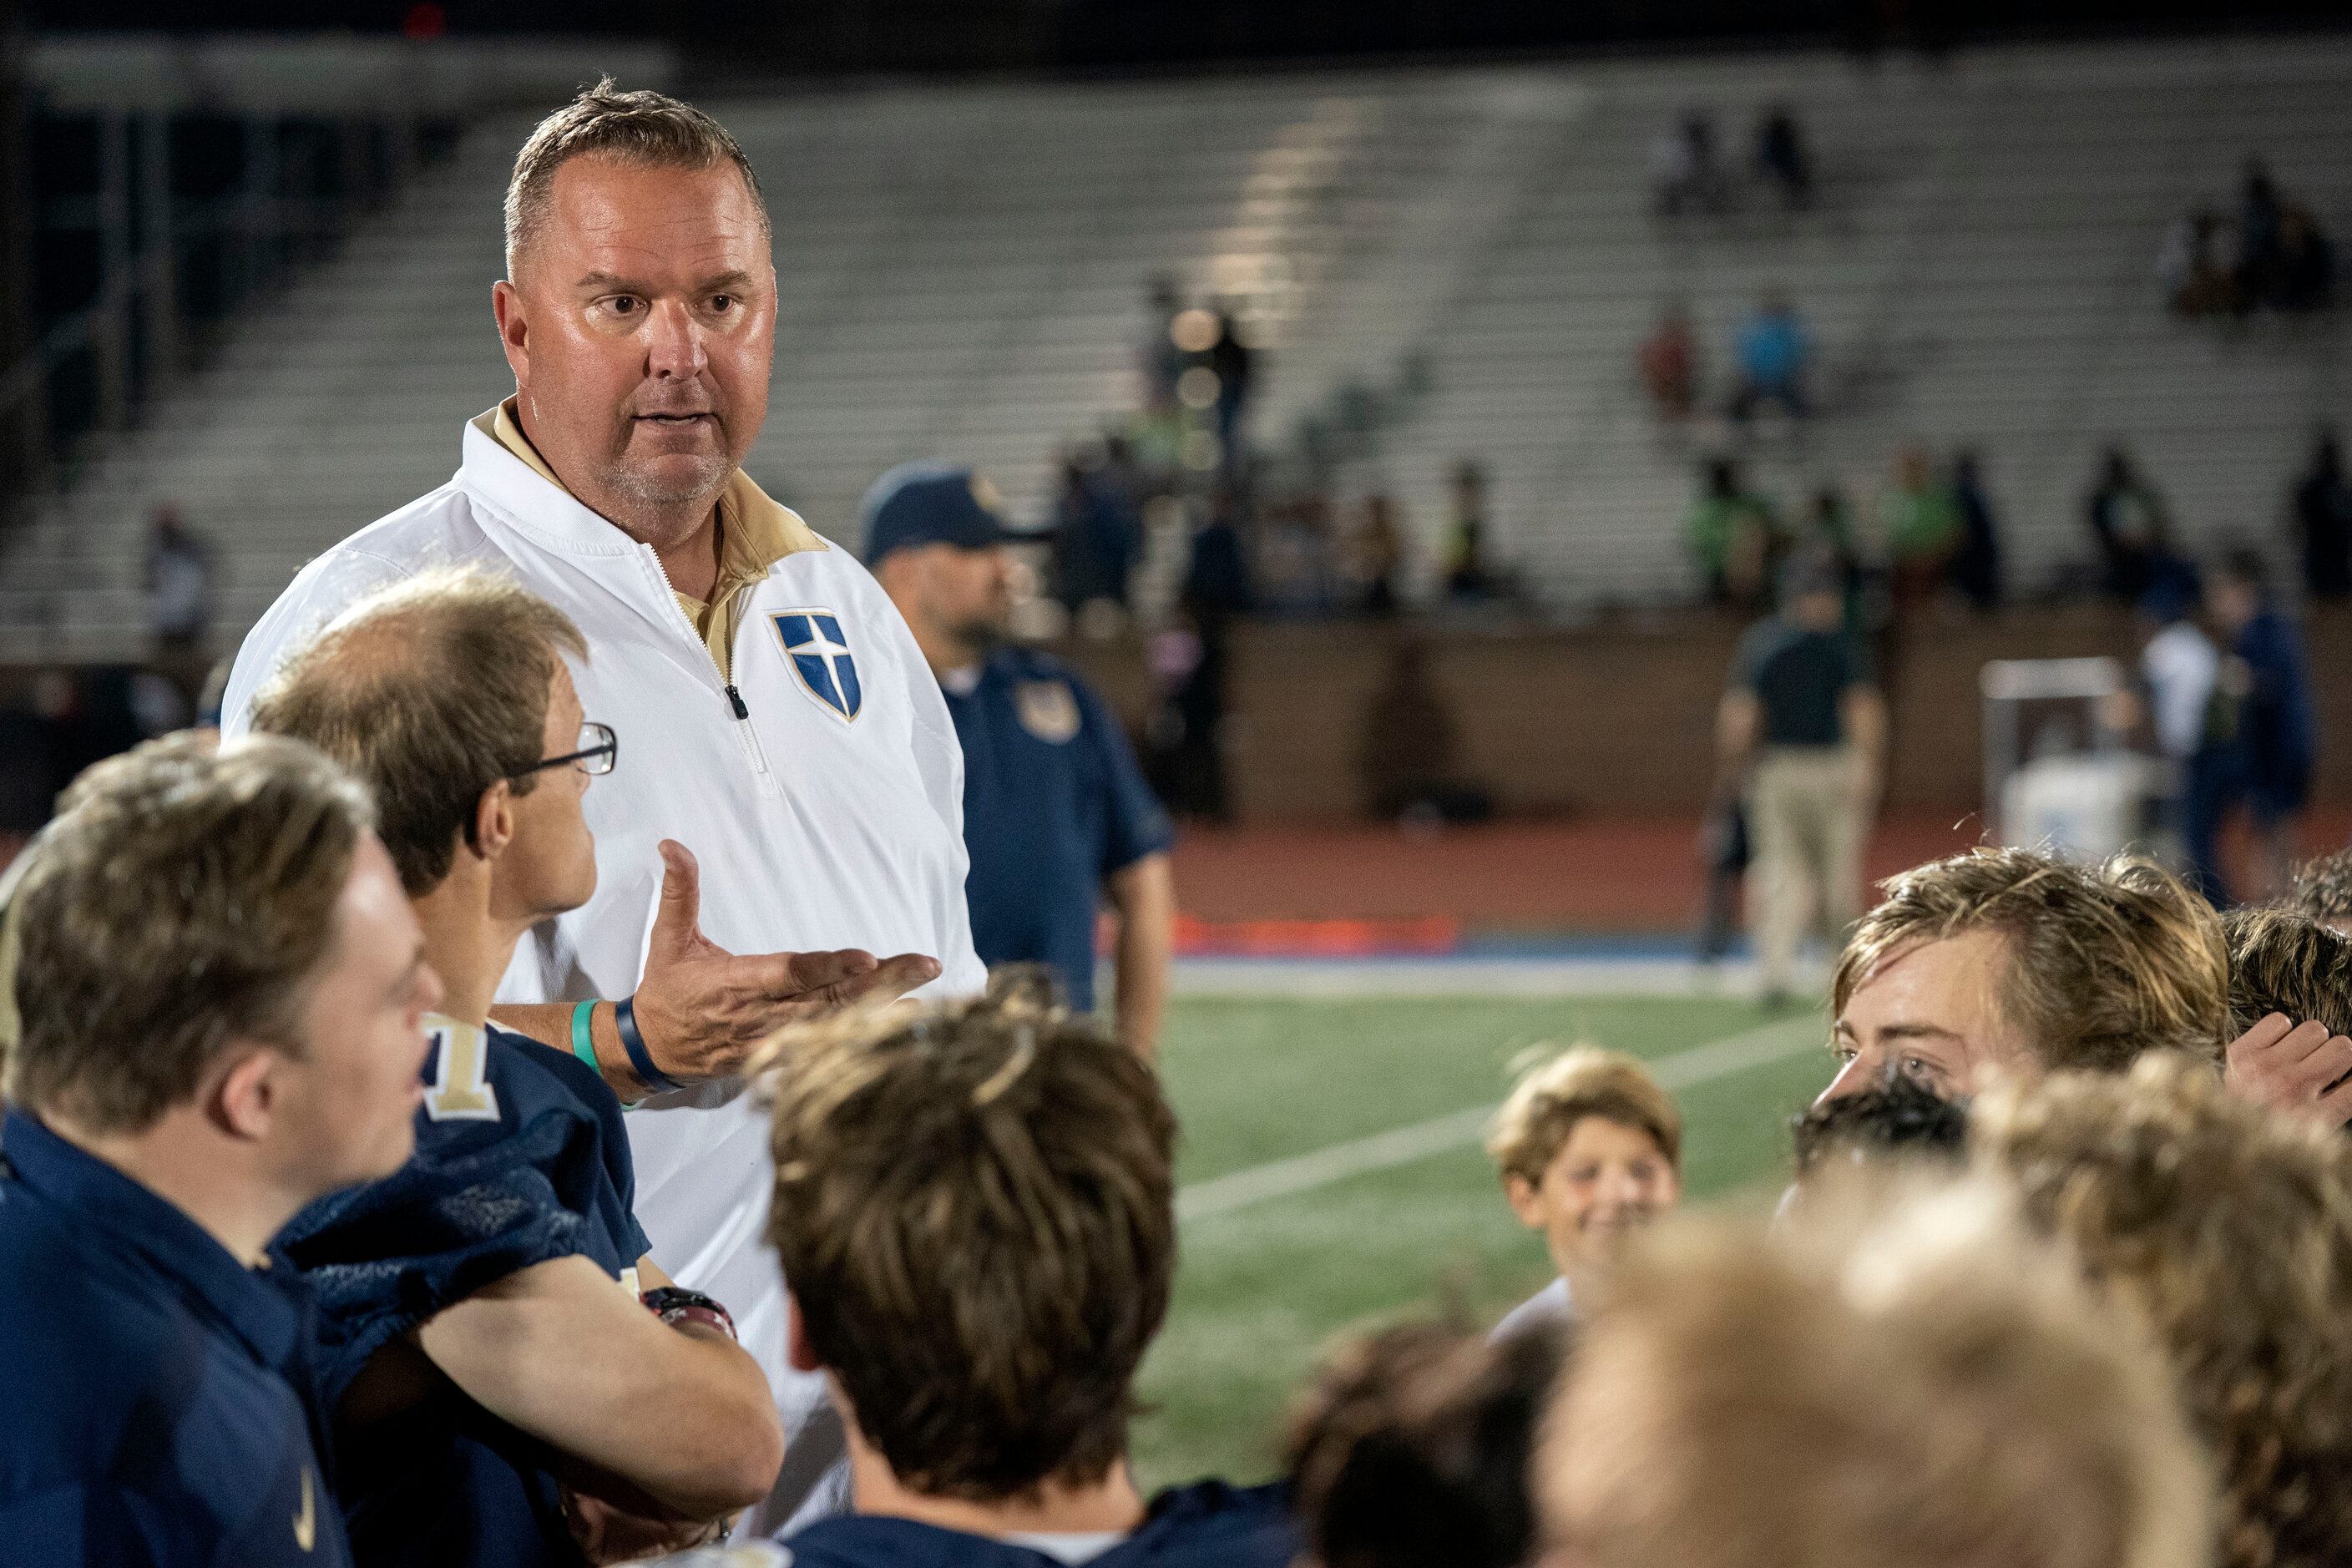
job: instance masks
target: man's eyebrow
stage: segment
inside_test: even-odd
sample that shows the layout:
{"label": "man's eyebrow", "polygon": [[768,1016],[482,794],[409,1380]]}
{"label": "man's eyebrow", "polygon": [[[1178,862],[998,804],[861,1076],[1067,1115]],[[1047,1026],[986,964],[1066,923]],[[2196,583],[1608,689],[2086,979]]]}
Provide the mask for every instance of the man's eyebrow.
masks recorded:
{"label": "man's eyebrow", "polygon": [[1958,1040],[1963,1037],[1958,1031],[1927,1023],[1899,1023],[1885,1026],[1876,1032],[1881,1038],[1912,1039],[1927,1038]]}
{"label": "man's eyebrow", "polygon": [[[579,290],[610,289],[647,295],[657,291],[641,281],[604,271],[593,271],[579,278],[574,286]],[[752,281],[752,274],[738,268],[700,279],[692,286],[698,293],[745,286]]]}

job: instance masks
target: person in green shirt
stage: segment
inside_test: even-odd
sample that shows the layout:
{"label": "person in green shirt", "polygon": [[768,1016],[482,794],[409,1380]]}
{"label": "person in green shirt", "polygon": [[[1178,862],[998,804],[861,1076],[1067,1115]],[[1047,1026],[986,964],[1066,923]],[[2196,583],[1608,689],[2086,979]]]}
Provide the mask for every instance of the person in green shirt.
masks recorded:
{"label": "person in green shirt", "polygon": [[1949,487],[1937,473],[1927,451],[1916,445],[1905,447],[1897,458],[1894,485],[1879,500],[1879,521],[1892,572],[1894,593],[1898,606],[1907,607],[1933,597],[1945,582],[1947,569],[1961,541],[1962,521]]}
{"label": "person in green shirt", "polygon": [[1759,600],[1780,550],[1779,530],[1769,501],[1744,488],[1736,464],[1727,458],[1715,458],[1703,467],[1700,489],[1684,521],[1685,541],[1702,574],[1711,603],[1752,605]]}

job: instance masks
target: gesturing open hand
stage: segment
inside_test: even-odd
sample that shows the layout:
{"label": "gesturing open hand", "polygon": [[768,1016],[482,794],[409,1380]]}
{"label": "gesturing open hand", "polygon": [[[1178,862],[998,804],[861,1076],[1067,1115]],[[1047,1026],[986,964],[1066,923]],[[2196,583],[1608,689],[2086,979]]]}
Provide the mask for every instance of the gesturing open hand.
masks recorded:
{"label": "gesturing open hand", "polygon": [[659,846],[666,871],[643,975],[635,995],[635,1020],[656,1067],[680,1082],[737,1074],[760,1041],[781,1026],[816,1019],[852,1005],[897,998],[937,977],[942,970],[937,958],[908,952],[881,960],[860,949],[737,955],[717,945],[698,929],[699,883],[697,859],[682,844],[665,838]]}

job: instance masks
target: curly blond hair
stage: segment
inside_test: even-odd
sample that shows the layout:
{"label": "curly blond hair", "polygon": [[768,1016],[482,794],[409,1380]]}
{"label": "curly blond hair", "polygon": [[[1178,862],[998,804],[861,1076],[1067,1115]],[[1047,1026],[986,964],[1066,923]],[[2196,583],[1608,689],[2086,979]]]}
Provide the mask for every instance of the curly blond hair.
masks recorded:
{"label": "curly blond hair", "polygon": [[1491,1124],[1486,1147],[1505,1177],[1516,1175],[1537,1184],[1579,1121],[1593,1116],[1649,1134],[1672,1168],[1680,1172],[1683,1128],[1681,1115],[1670,1093],[1633,1057],[1582,1045],[1540,1061],[1520,1076]]}
{"label": "curly blond hair", "polygon": [[2006,937],[2008,955],[1994,990],[1997,1009],[2045,1068],[2119,1070],[2146,1049],[2185,1050],[2218,1066],[2226,1041],[2228,967],[2219,918],[2204,900],[2154,863],[2127,858],[2085,868],[2042,853],[2008,848],[1980,848],[1916,868],[1884,883],[1885,898],[1861,920],[1840,958],[1832,984],[1833,1012],[1843,1014],[1854,991],[1886,962],[1917,943],[1982,930]]}
{"label": "curly blond hair", "polygon": [[2352,1151],[2338,1133],[2276,1114],[2229,1093],[2200,1063],[2171,1056],[2141,1060],[2126,1076],[2067,1074],[1981,1096],[1972,1110],[1971,1140],[1978,1166],[2012,1182],[2032,1221],[2072,1245],[2095,1283],[2141,1311],[2170,1352],[2192,1422],[2216,1454],[2222,1487],[2221,1563],[2227,1568],[2317,1568],[2352,1562]]}
{"label": "curly blond hair", "polygon": [[2201,1568],[2210,1563],[2210,1476],[2180,1415],[2163,1359],[2136,1323],[2099,1306],[2069,1260],[2025,1234],[2008,1194],[1987,1182],[1862,1184],[1833,1174],[1788,1225],[1722,1214],[1676,1216],[1634,1246],[1585,1319],[1534,1469],[1548,1537],[1582,1568]]}

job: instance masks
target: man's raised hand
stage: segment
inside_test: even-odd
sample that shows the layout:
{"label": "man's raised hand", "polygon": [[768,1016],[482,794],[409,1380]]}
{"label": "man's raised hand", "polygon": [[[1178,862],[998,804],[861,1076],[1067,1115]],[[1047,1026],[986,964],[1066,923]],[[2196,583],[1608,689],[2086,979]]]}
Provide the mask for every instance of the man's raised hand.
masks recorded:
{"label": "man's raised hand", "polygon": [[783,1025],[814,1020],[853,1005],[893,1000],[939,976],[942,965],[933,957],[908,952],[881,960],[859,949],[734,955],[709,940],[698,927],[699,883],[697,859],[682,844],[667,838],[658,845],[666,870],[643,975],[635,995],[635,1018],[656,1067],[680,1081],[728,1077],[739,1072],[762,1038]]}

